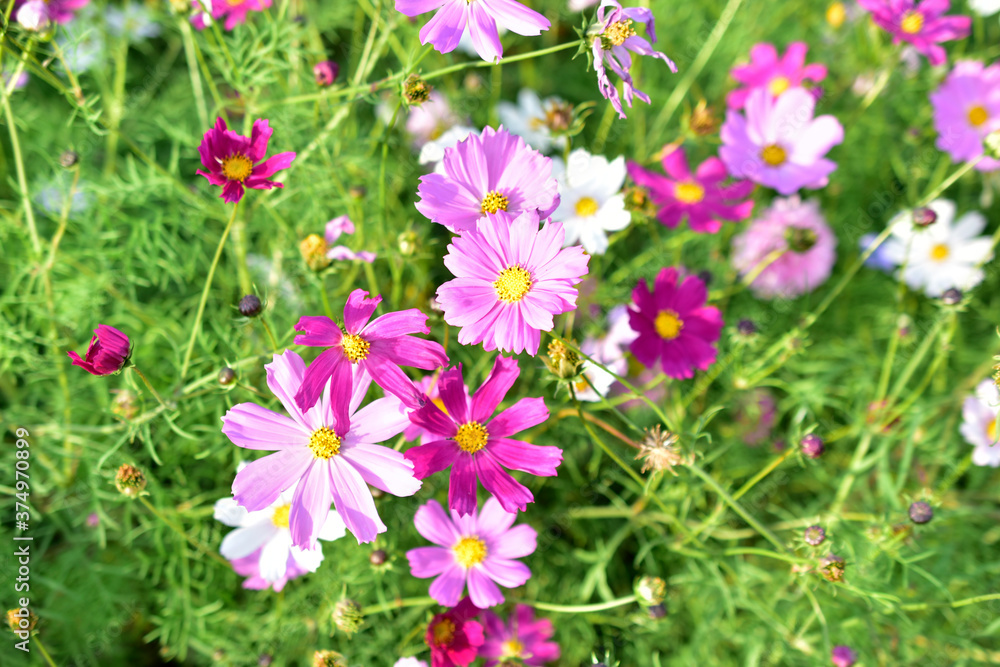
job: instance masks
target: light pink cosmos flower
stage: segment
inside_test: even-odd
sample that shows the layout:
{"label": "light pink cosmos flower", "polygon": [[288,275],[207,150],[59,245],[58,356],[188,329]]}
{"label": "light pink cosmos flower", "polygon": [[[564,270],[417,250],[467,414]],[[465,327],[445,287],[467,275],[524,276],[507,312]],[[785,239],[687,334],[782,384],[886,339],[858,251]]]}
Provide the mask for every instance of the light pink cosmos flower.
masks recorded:
{"label": "light pink cosmos flower", "polygon": [[560,645],[550,640],[555,633],[550,619],[535,619],[534,610],[526,605],[518,604],[506,623],[494,613],[487,611],[482,616],[486,631],[486,640],[480,649],[479,656],[486,658],[485,667],[510,664],[508,661],[521,660],[525,666],[538,667],[556,660],[560,657]]}
{"label": "light pink cosmos flower", "polygon": [[[610,69],[622,79],[625,101],[631,109],[633,96],[649,104],[650,98],[634,86],[631,74],[632,54],[650,56],[665,61],[672,72],[677,73],[677,66],[664,54],[653,50],[650,42],[656,42],[653,12],[647,8],[637,7],[623,8],[617,0],[603,0],[597,12],[597,20],[590,30],[591,47],[600,92],[610,102],[621,118],[626,118],[616,86],[609,79],[606,69]],[[649,37],[649,41],[637,35],[633,27],[634,22],[643,24]]]}
{"label": "light pink cosmos flower", "polygon": [[[421,486],[414,476],[412,464],[392,448],[376,445],[402,432],[408,422],[406,411],[395,397],[374,400],[362,409],[358,408],[371,382],[362,372],[356,374],[353,394],[341,393],[342,399],[349,407],[335,411],[329,386],[315,406],[303,412],[292,398],[304,381],[306,367],[300,356],[288,350],[265,366],[268,385],[290,416],[277,413],[252,403],[239,403],[226,413],[222,431],[235,445],[248,449],[277,452],[252,462],[237,473],[232,489],[236,501],[250,512],[262,510],[276,501],[283,492],[298,484],[291,499],[288,519],[293,544],[303,548],[314,548],[318,536],[328,517],[331,502],[349,531],[362,543],[371,541],[387,529],[379,517],[368,484],[396,496],[412,496]],[[345,418],[339,419],[335,412],[345,413]]]}
{"label": "light pink cosmos flower", "polygon": [[[986,67],[979,61],[961,61],[956,64],[943,83],[930,97],[934,110],[934,124],[939,136],[936,143],[938,148],[950,154],[954,161],[961,162],[973,160],[984,153],[984,139],[990,134],[1000,129],[1000,63]],[[975,167],[981,171],[993,171],[1000,168],[1000,160],[984,156]]]}
{"label": "light pink cosmos flower", "polygon": [[464,345],[484,344],[484,349],[520,352],[527,350],[533,357],[538,352],[541,331],[551,331],[554,325],[553,316],[576,308],[577,291],[575,287],[587,273],[588,257],[579,246],[562,249],[565,235],[562,224],[550,222],[539,228],[537,214],[525,211],[515,219],[502,212],[482,218],[477,229],[467,231],[452,240],[443,264],[457,277],[438,287],[437,296],[447,323],[459,327],[458,342]]}
{"label": "light pink cosmos flower", "polygon": [[430,401],[422,408],[411,413],[410,421],[437,436],[435,440],[405,451],[405,457],[413,463],[416,476],[421,479],[451,467],[448,507],[462,515],[472,514],[477,506],[477,479],[495,496],[505,510],[512,513],[525,510],[526,504],[534,500],[532,493],[505,471],[504,467],[540,476],[556,476],[556,470],[562,459],[562,450],[553,446],[537,446],[509,437],[544,422],[549,414],[543,398],[524,398],[493,418],[493,414],[520,374],[516,359],[498,356],[490,376],[470,398],[463,382],[461,365],[442,374],[439,380],[439,392],[447,413]]}
{"label": "light pink cosmos flower", "polygon": [[[59,24],[65,24],[71,21],[74,17],[74,12],[81,9],[89,4],[91,0],[44,0],[42,14],[44,14],[44,19]],[[28,0],[17,0],[14,4],[12,15],[16,16],[19,9],[26,4],[33,4]]]}
{"label": "light pink cosmos flower", "polygon": [[727,106],[733,109],[743,109],[749,94],[754,88],[765,88],[776,98],[790,88],[803,87],[806,81],[818,83],[827,77],[827,68],[821,64],[804,65],[808,46],[803,42],[795,42],[789,45],[784,55],[779,59],[775,47],[768,43],[758,43],[750,51],[750,64],[735,67],[730,71],[731,76],[744,86],[731,91],[727,96]]}
{"label": "light pink cosmos flower", "polygon": [[306,371],[303,383],[294,396],[300,409],[309,409],[320,398],[328,384],[332,384],[334,407],[338,419],[346,418],[345,403],[339,400],[341,395],[351,393],[352,367],[372,378],[383,390],[399,398],[408,407],[419,407],[424,401],[400,366],[404,365],[431,371],[449,362],[443,346],[434,341],[416,338],[410,334],[431,333],[426,324],[427,316],[416,308],[385,314],[368,322],[381,300],[380,296],[368,298],[368,292],[357,288],[348,297],[344,310],[344,331],[330,318],[323,316],[303,316],[294,327],[303,334],[295,337],[294,344],[328,348],[314,360]]}
{"label": "light pink cosmos flower", "polygon": [[421,199],[415,207],[430,220],[444,225],[454,233],[473,228],[485,214],[503,211],[515,217],[524,211],[534,211],[544,220],[559,206],[558,184],[552,173],[552,161],[526,145],[522,137],[509,134],[502,126],[496,130],[486,126],[480,136],[471,135],[453,148],[446,150],[442,162],[443,172],[421,176],[417,192]]}
{"label": "light pink cosmos flower", "polygon": [[836,260],[836,238],[823,216],[816,201],[802,202],[797,196],[786,199],[778,199],[732,241],[733,248],[732,263],[742,277],[760,270],[749,287],[756,296],[764,298],[792,298],[813,290],[825,282],[829,277]]}
{"label": "light pink cosmos flower", "polygon": [[653,201],[659,208],[657,219],[669,228],[676,228],[685,217],[692,230],[699,233],[717,233],[722,227],[721,220],[740,221],[749,217],[754,205],[752,201],[739,201],[747,198],[755,186],[750,180],[741,180],[725,185],[728,175],[724,164],[718,158],[710,157],[701,164],[693,175],[689,168],[684,149],[679,147],[662,157],[662,164],[667,177],[642,168],[638,163],[629,162],[627,167],[629,175],[635,183],[647,189]]}
{"label": "light pink cosmos flower", "polygon": [[450,519],[436,499],[418,508],[414,520],[415,528],[423,537],[439,546],[415,548],[406,553],[412,575],[419,578],[436,577],[429,590],[430,596],[446,607],[458,603],[467,584],[470,598],[474,606],[484,609],[503,603],[505,599],[497,584],[506,588],[515,588],[524,584],[531,576],[530,569],[515,559],[527,556],[535,551],[537,534],[531,526],[524,524],[512,527],[517,515],[505,511],[496,499],[491,498],[484,505],[481,514],[474,512],[463,517],[452,509]]}
{"label": "light pink cosmos flower", "polygon": [[833,146],[842,143],[844,135],[843,128],[834,116],[826,115],[814,118],[815,97],[803,88],[792,88],[775,99],[769,90],[758,88],[749,93],[744,114],[738,111],[729,109],[720,134],[723,144],[718,152],[733,178],[747,178],[761,185],[774,188],[783,195],[789,195],[804,187],[812,189],[824,187],[837,165],[824,157]]}
{"label": "light pink cosmos flower", "polygon": [[439,53],[447,53],[457,49],[463,33],[467,28],[476,51],[484,61],[499,61],[503,52],[498,26],[520,35],[537,36],[552,25],[545,17],[515,0],[395,0],[395,8],[406,16],[412,17],[432,11],[437,12],[420,31],[421,44],[431,43]]}
{"label": "light pink cosmos flower", "polygon": [[428,100],[419,105],[411,107],[406,122],[406,130],[413,138],[415,148],[419,148],[427,142],[438,138],[446,131],[460,122],[459,117],[452,111],[446,97],[436,90],[430,92]]}
{"label": "light pink cosmos flower", "polygon": [[197,170],[197,174],[206,177],[211,184],[224,187],[221,196],[226,203],[235,203],[242,199],[245,187],[257,189],[283,188],[283,183],[267,180],[279,170],[289,168],[296,156],[296,152],[286,152],[275,155],[265,160],[269,140],[273,132],[266,119],[254,121],[250,139],[227,128],[226,122],[220,117],[213,128],[206,132],[199,147],[202,164],[207,171]]}
{"label": "light pink cosmos flower", "polygon": [[263,11],[272,6],[272,0],[210,0],[213,18],[217,20],[225,18],[224,28],[228,31],[233,30],[236,26],[245,23],[248,13],[252,11],[257,12]]}
{"label": "light pink cosmos flower", "polygon": [[975,393],[965,399],[962,410],[963,422],[960,427],[960,433],[967,442],[975,447],[972,457],[973,464],[980,466],[1000,467],[1000,445],[998,441],[997,417],[1000,410],[1000,391],[991,379],[982,380],[976,387]]}
{"label": "light pink cosmos flower", "polygon": [[900,0],[857,0],[860,7],[871,12],[874,23],[893,35],[893,43],[897,44],[903,41],[910,43],[921,53],[927,57],[930,64],[935,66],[943,64],[946,59],[946,52],[938,43],[967,37],[971,27],[971,18],[967,16],[943,16],[950,8],[950,0]]}
{"label": "light pink cosmos flower", "polygon": [[343,245],[333,245],[339,239],[342,234],[354,234],[355,226],[346,214],[329,221],[325,228],[325,240],[329,246],[326,256],[332,260],[360,260],[371,264],[376,258],[376,254],[368,251],[355,252]]}

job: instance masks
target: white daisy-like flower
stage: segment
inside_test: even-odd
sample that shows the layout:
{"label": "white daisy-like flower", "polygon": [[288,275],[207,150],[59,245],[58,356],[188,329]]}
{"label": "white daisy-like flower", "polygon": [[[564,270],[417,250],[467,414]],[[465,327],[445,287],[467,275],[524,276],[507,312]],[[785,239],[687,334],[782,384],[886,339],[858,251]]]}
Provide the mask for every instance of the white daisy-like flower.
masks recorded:
{"label": "white daisy-like flower", "polygon": [[992,240],[987,236],[978,236],[986,226],[986,218],[978,211],[969,212],[955,220],[956,204],[950,200],[938,199],[927,205],[936,215],[936,220],[925,228],[913,225],[913,211],[901,212],[890,221],[891,234],[885,243],[885,257],[899,265],[903,280],[912,288],[922,290],[929,296],[938,297],[951,288],[970,289],[983,280],[984,274],[981,265],[992,258]]}
{"label": "white daisy-like flower", "polygon": [[963,405],[963,422],[960,428],[960,433],[968,443],[975,447],[972,457],[973,463],[980,466],[1000,467],[1000,446],[998,442],[997,417],[1000,410],[1000,392],[993,380],[984,380],[977,385],[974,395],[966,398]]}
{"label": "white daisy-like flower", "polygon": [[997,13],[1000,9],[1000,0],[969,0],[969,6],[971,10],[982,16],[988,16]]}
{"label": "white daisy-like flower", "polygon": [[[611,387],[616,381],[615,376],[588,360],[583,360],[581,371],[586,380],[582,378],[574,384],[574,391],[577,398],[582,401],[597,402],[607,395]],[[605,351],[612,350],[604,341],[591,338],[586,338],[580,347],[581,351],[599,362],[619,376],[625,375],[627,371],[627,360],[619,353],[616,358],[605,358]]]}
{"label": "white daisy-like flower", "polygon": [[610,163],[602,156],[594,156],[582,148],[572,151],[568,159],[565,172],[558,176],[559,192],[561,198],[559,206],[552,215],[553,220],[564,223],[566,235],[565,246],[581,244],[589,254],[603,254],[608,248],[607,232],[620,231],[628,225],[631,219],[630,213],[626,210],[624,196],[620,194],[626,175],[625,159],[620,156]]}
{"label": "white daisy-like flower", "polygon": [[427,662],[426,662],[415,657],[402,657],[392,667],[428,667]]}
{"label": "white daisy-like flower", "polygon": [[435,173],[444,173],[442,161],[446,150],[452,148],[472,134],[479,136],[480,132],[471,127],[460,125],[455,125],[436,138],[428,141],[422,146],[418,158],[418,164],[430,166]]}
{"label": "white daisy-like flower", "polygon": [[511,133],[521,136],[528,145],[545,154],[553,148],[562,149],[566,146],[566,136],[553,136],[553,131],[567,130],[572,119],[572,106],[558,97],[551,97],[541,100],[537,93],[530,89],[523,89],[519,92],[517,104],[505,101],[499,103],[497,109],[498,115],[502,125]]}

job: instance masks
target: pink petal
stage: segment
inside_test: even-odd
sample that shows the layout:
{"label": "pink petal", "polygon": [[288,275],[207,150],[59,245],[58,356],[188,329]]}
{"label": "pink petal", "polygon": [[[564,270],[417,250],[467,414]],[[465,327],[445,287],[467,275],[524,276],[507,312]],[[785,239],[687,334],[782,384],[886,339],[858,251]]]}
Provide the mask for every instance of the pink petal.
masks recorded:
{"label": "pink petal", "polygon": [[520,373],[517,360],[513,357],[508,358],[498,355],[495,361],[492,371],[487,379],[474,394],[471,401],[471,421],[483,423],[493,414],[507,393],[516,381]]}
{"label": "pink petal", "polygon": [[469,515],[476,511],[477,503],[477,463],[473,456],[460,450],[455,445],[458,455],[454,458],[450,476],[449,497],[449,507],[463,517]]}
{"label": "pink petal", "polygon": [[328,470],[330,462],[315,458],[304,478],[296,488],[292,501],[289,517],[289,526],[294,546],[306,549],[316,548],[316,538],[329,513],[332,495]]}
{"label": "pink petal", "polygon": [[481,537],[498,539],[501,543],[506,540],[505,535],[516,519],[518,515],[506,512],[497,500],[491,497],[485,503],[478,515],[476,523],[478,532]]}
{"label": "pink petal", "polygon": [[303,413],[294,400],[294,396],[303,382],[306,366],[301,357],[293,351],[287,350],[281,355],[274,354],[272,363],[265,365],[268,386],[274,395],[278,398],[282,405],[295,421],[308,430],[309,426],[306,421]]}
{"label": "pink petal", "polygon": [[410,309],[408,310],[388,313],[377,318],[368,325],[364,330],[366,340],[376,340],[388,338],[392,338],[414,333],[429,334],[430,330],[426,323],[428,317],[418,309]]}
{"label": "pink petal", "polygon": [[250,147],[247,155],[253,163],[261,161],[267,153],[267,148],[269,140],[272,135],[273,131],[270,127],[268,119],[260,119],[254,121],[252,128],[250,140]]}
{"label": "pink petal", "polygon": [[306,472],[314,458],[306,447],[283,450],[252,462],[238,472],[232,485],[232,492],[237,502],[249,511],[257,511],[265,508],[274,502],[282,492],[293,486]]}
{"label": "pink petal", "polygon": [[561,464],[563,454],[561,448],[554,446],[539,446],[516,440],[512,440],[504,438],[496,439],[491,438],[488,447],[490,453],[503,467],[530,473],[537,476],[557,476],[556,468]]}
{"label": "pink petal", "polygon": [[535,552],[537,545],[537,532],[530,525],[520,524],[505,532],[501,539],[494,543],[491,555],[508,559],[525,557]]}
{"label": "pink petal", "polygon": [[410,566],[412,576],[419,578],[435,577],[455,565],[455,559],[450,549],[439,547],[421,547],[407,551],[406,556]]}
{"label": "pink petal", "polygon": [[486,8],[489,14],[493,16],[498,24],[510,31],[520,35],[529,36],[539,35],[541,31],[548,30],[551,25],[549,20],[539,13],[514,0],[479,0]]}
{"label": "pink petal", "polygon": [[418,479],[422,479],[448,468],[462,452],[452,440],[441,440],[419,445],[408,450],[403,454],[413,465],[414,476]]}
{"label": "pink petal", "polygon": [[531,576],[531,572],[527,566],[515,560],[488,557],[481,565],[482,570],[496,583],[506,588],[515,588],[524,584]]}
{"label": "pink petal", "polygon": [[466,584],[466,571],[460,566],[454,563],[453,566],[441,574],[431,585],[429,589],[429,595],[442,605],[448,607],[455,606],[459,601]]}
{"label": "pink petal", "polygon": [[378,534],[386,531],[386,527],[379,518],[371,493],[358,471],[348,462],[335,455],[330,461],[329,471],[333,489],[333,501],[336,509],[349,531],[355,536],[359,543],[372,542]]}
{"label": "pink petal", "polygon": [[437,12],[420,31],[420,40],[422,44],[432,43],[435,49],[441,53],[447,53],[452,51],[457,47],[466,26],[466,0],[449,0]]}
{"label": "pink petal", "polygon": [[536,398],[523,398],[509,408],[503,411],[488,423],[487,429],[491,438],[500,438],[515,434],[544,422],[548,418],[549,412],[542,397]]}
{"label": "pink petal", "polygon": [[495,583],[479,568],[473,568],[469,570],[467,574],[470,598],[477,607],[484,609],[498,605],[503,603],[505,598]]}
{"label": "pink petal", "polygon": [[461,536],[448,516],[438,501],[432,499],[417,509],[414,519],[414,524],[419,534],[433,543],[445,547],[450,547],[457,543]]}
{"label": "pink petal", "polygon": [[[525,510],[526,505],[534,500],[533,496],[529,490],[511,477],[509,473],[503,470],[487,449],[478,453],[475,457],[475,464],[479,479],[485,489],[493,495],[507,512],[512,513]],[[453,467],[452,478],[452,491],[454,488],[455,470]]]}
{"label": "pink petal", "polygon": [[345,305],[344,314],[345,331],[350,334],[358,334],[362,331],[382,299],[380,295],[368,299],[368,292],[356,288],[349,296]]}
{"label": "pink petal", "polygon": [[438,380],[438,386],[439,396],[445,407],[452,422],[447,431],[441,429],[433,430],[433,425],[424,426],[433,432],[450,438],[455,436],[456,430],[455,424],[463,424],[469,422],[468,399],[462,375],[462,368],[460,363],[456,368],[445,371],[441,374]]}
{"label": "pink petal", "polygon": [[339,344],[343,335],[339,327],[330,318],[322,316],[305,316],[300,318],[294,328],[298,332],[303,332],[293,340],[296,345],[327,347]]}
{"label": "pink petal", "polygon": [[358,445],[342,451],[341,456],[353,465],[365,482],[387,493],[400,497],[412,496],[421,488],[421,482],[414,477],[414,465],[405,458],[403,454],[388,447],[375,445]]}
{"label": "pink petal", "polygon": [[443,6],[449,0],[395,0],[395,9],[405,15],[411,17],[436,10]]}
{"label": "pink petal", "polygon": [[309,434],[305,433],[303,425],[287,417],[252,403],[242,403],[231,408],[222,418],[224,425],[221,431],[237,446],[249,449],[271,451],[303,446],[308,442]]}

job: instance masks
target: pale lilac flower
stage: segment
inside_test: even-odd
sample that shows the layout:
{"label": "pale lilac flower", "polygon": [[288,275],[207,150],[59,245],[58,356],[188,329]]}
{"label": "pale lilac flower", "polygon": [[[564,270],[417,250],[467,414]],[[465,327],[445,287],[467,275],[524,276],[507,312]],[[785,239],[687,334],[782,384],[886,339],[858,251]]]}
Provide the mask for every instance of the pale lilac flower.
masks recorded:
{"label": "pale lilac flower", "polygon": [[570,11],[579,12],[598,4],[601,0],[568,0],[568,8]]}
{"label": "pale lilac flower", "polygon": [[[970,161],[984,154],[984,138],[1000,129],[1000,63],[986,67],[979,61],[961,61],[956,64],[943,83],[930,97],[934,110],[934,125],[939,135],[936,144],[938,148],[948,153],[955,162]],[[1000,160],[985,156],[975,167],[981,171],[992,171],[1000,169]]]}
{"label": "pale lilac flower", "polygon": [[812,291],[828,279],[836,260],[836,238],[823,216],[816,201],[802,202],[797,196],[785,199],[777,199],[739,235],[733,239],[732,263],[742,276],[757,272],[749,289],[760,298],[792,298]]}
{"label": "pale lilac flower", "polygon": [[1000,410],[1000,391],[993,380],[987,379],[979,383],[976,387],[974,395],[966,398],[962,408],[963,422],[960,427],[960,433],[967,442],[975,447],[972,457],[973,463],[980,466],[1000,467],[1000,445],[998,441],[997,417]]}
{"label": "pale lilac flower", "polygon": [[[864,261],[865,266],[888,273],[896,269],[897,265],[886,253],[886,247],[884,242]],[[875,233],[869,233],[862,236],[859,240],[859,249],[863,254],[872,245],[879,235]]]}
{"label": "pale lilac flower", "polygon": [[[589,360],[584,359],[580,371],[581,377],[574,385],[574,392],[577,399],[588,402],[597,402],[607,395],[611,387],[616,381],[615,376]],[[627,372],[627,361],[618,348],[613,349],[618,353],[611,352],[612,346],[607,345],[605,341],[587,337],[580,345],[580,350],[584,353],[609,369],[618,376],[625,376]]]}
{"label": "pale lilac flower", "polygon": [[411,106],[407,118],[405,128],[407,132],[413,139],[414,145],[418,148],[427,142],[438,138],[446,131],[460,122],[459,116],[452,111],[446,97],[436,90],[432,90],[427,100],[419,105]]}
{"label": "pale lilac flower", "polygon": [[40,32],[47,29],[51,22],[47,4],[44,0],[29,0],[17,9],[14,16],[18,24],[25,30],[35,32]]}
{"label": "pale lilac flower", "polygon": [[88,5],[91,0],[17,0],[14,4],[14,15],[17,21],[28,30],[42,30],[50,22],[61,24],[69,23],[74,17],[74,13]]}
{"label": "pale lilac flower", "polygon": [[837,165],[824,157],[833,146],[842,143],[844,134],[843,129],[837,119],[829,115],[813,118],[815,97],[803,88],[791,88],[775,99],[768,90],[759,88],[750,92],[744,113],[729,109],[720,133],[722,144],[719,154],[733,178],[747,178],[761,185],[774,188],[783,195],[789,195],[804,187],[812,189],[824,187]]}
{"label": "pale lilac flower", "polygon": [[497,111],[501,123],[510,133],[523,137],[529,146],[543,153],[549,152],[552,148],[563,149],[566,145],[566,137],[563,133],[567,130],[572,119],[572,106],[558,97],[549,97],[542,101],[534,90],[523,88],[518,94],[517,103],[502,101],[498,104]]}
{"label": "pale lilac flower", "polygon": [[827,68],[821,64],[804,65],[808,46],[803,42],[794,42],[789,45],[784,55],[779,59],[775,47],[768,43],[757,43],[750,51],[750,63],[733,68],[730,73],[733,78],[744,86],[727,94],[727,105],[733,109],[743,109],[749,94],[754,88],[765,88],[776,98],[790,88],[803,87],[806,80],[815,84],[826,78]]}
{"label": "pale lilac flower", "polygon": [[495,667],[499,665],[507,665],[514,660],[520,660],[526,666],[539,667],[560,658],[560,646],[551,639],[554,634],[554,629],[549,619],[535,619],[534,610],[526,605],[518,604],[506,623],[495,614],[489,611],[484,612],[483,619],[486,631],[486,639],[478,654],[486,659],[485,667]]}
{"label": "pale lilac flower", "polygon": [[912,44],[918,51],[926,56],[931,65],[937,66],[945,62],[947,55],[943,47],[938,43],[952,40],[965,38],[970,33],[971,19],[966,16],[942,16],[950,7],[950,0],[857,0],[860,6],[871,13],[875,24],[892,34],[894,45],[904,41]]}
{"label": "pale lilac flower", "polygon": [[110,5],[106,11],[106,20],[110,34],[118,36],[125,36],[131,41],[138,41],[157,37],[161,32],[161,26],[153,19],[151,11],[145,5],[134,2],[129,2],[120,9]]}
{"label": "pale lilac flower", "polygon": [[436,577],[429,590],[430,596],[445,606],[457,605],[467,585],[470,599],[475,606],[484,609],[503,603],[505,598],[497,585],[512,589],[522,585],[531,577],[530,569],[517,560],[535,552],[537,533],[531,526],[524,524],[513,526],[518,514],[506,512],[495,498],[486,501],[478,516],[475,511],[464,517],[452,509],[449,517],[435,499],[418,508],[414,521],[417,531],[425,538],[439,546],[415,548],[406,553],[412,575],[419,578]]}
{"label": "pale lilac flower", "polygon": [[330,246],[325,256],[332,260],[360,260],[371,264],[376,258],[376,254],[368,251],[361,251],[355,252],[342,245],[333,246],[342,234],[354,234],[355,226],[346,214],[329,221],[325,228],[325,241]]}
{"label": "pale lilac flower", "polygon": [[576,149],[569,155],[565,172],[558,177],[560,200],[559,207],[552,213],[552,219],[564,224],[566,232],[565,247],[580,243],[589,254],[604,254],[609,246],[608,232],[620,231],[631,223],[631,214],[626,210],[624,197],[620,192],[625,181],[626,171],[624,158],[620,156],[611,162],[599,155],[592,155],[584,149]]}
{"label": "pale lilac flower", "polygon": [[445,170],[443,160],[447,151],[453,148],[472,135],[479,137],[481,132],[466,125],[455,125],[445,131],[439,136],[424,143],[420,150],[418,157],[418,164],[430,167],[432,172],[445,176]]}

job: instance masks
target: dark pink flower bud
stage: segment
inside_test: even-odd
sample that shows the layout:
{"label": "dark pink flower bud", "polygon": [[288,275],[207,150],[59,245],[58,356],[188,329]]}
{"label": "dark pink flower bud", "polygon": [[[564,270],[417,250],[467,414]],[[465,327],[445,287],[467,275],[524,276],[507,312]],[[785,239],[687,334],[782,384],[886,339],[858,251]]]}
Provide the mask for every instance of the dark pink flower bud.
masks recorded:
{"label": "dark pink flower bud", "polygon": [[332,61],[322,61],[314,66],[313,70],[317,86],[325,87],[332,85],[335,81],[339,73],[339,65]]}
{"label": "dark pink flower bud", "polygon": [[808,434],[803,437],[800,443],[801,449],[804,455],[812,459],[816,459],[820,457],[824,450],[824,442],[820,437],[813,434]]}
{"label": "dark pink flower bud", "polygon": [[110,326],[101,324],[95,330],[95,334],[90,343],[84,360],[77,353],[72,351],[67,352],[73,364],[79,366],[89,373],[100,376],[108,375],[120,371],[127,361],[130,351],[130,341],[124,333]]}
{"label": "dark pink flower bud", "polygon": [[832,664],[836,667],[852,667],[855,663],[857,659],[857,654],[849,647],[841,645],[836,645],[832,650],[831,658]]}

